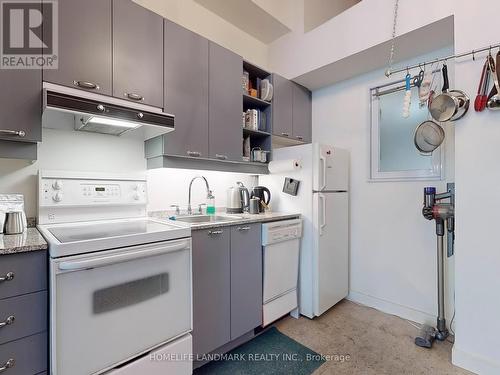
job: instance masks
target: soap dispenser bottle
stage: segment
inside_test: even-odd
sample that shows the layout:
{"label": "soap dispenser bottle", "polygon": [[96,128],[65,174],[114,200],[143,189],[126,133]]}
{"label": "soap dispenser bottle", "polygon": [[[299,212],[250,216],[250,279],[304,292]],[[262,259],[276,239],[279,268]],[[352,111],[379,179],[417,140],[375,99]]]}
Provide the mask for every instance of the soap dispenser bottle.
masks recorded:
{"label": "soap dispenser bottle", "polygon": [[206,211],[207,215],[215,215],[216,211],[215,206],[215,197],[212,192],[210,190],[207,196],[207,203],[206,201],[207,206]]}

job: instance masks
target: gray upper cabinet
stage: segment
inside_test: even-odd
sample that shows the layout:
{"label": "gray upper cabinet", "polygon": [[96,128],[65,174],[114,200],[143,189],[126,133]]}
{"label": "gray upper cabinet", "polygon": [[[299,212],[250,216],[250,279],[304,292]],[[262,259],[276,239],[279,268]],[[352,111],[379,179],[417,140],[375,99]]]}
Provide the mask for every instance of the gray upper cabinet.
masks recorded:
{"label": "gray upper cabinet", "polygon": [[67,86],[77,87],[91,91],[109,95],[112,95],[112,53],[111,0],[58,0],[59,26],[58,36],[59,40],[58,69],[45,69],[43,73],[43,80]]}
{"label": "gray upper cabinet", "polygon": [[209,47],[209,154],[211,158],[223,160],[242,161],[242,112],[243,108],[242,99],[242,90],[241,86],[243,70],[243,64],[242,57],[214,43],[210,42]]}
{"label": "gray upper cabinet", "polygon": [[12,141],[39,142],[41,138],[42,92],[42,74],[41,70],[13,70],[0,70],[0,81],[3,88],[0,92],[0,139]]}
{"label": "gray upper cabinet", "polygon": [[262,259],[261,236],[261,224],[245,225],[235,226],[231,228],[231,340],[235,339],[261,325],[262,321]]}
{"label": "gray upper cabinet", "polygon": [[289,137],[293,137],[293,98],[294,84],[290,81],[282,77],[277,74],[273,74],[273,83],[274,87],[273,102],[273,113],[272,134],[280,136]]}
{"label": "gray upper cabinet", "polygon": [[193,351],[194,355],[208,353],[230,341],[230,283],[231,279],[230,272],[230,228],[217,228],[217,229],[192,231],[192,264],[193,286]]}
{"label": "gray upper cabinet", "polygon": [[[158,107],[163,109],[163,18],[156,14],[128,0],[113,0],[113,96]],[[84,5],[88,7],[87,1],[83,1]]]}
{"label": "gray upper cabinet", "polygon": [[306,88],[300,85],[293,83],[293,136],[296,140],[310,143],[312,136],[312,113],[311,109],[312,105],[311,100],[311,92]]}
{"label": "gray upper cabinet", "polygon": [[175,131],[164,136],[164,147],[165,153],[170,155],[208,157],[208,47],[208,40],[170,21],[165,20],[165,44],[164,53],[165,97],[164,111],[175,115]]}

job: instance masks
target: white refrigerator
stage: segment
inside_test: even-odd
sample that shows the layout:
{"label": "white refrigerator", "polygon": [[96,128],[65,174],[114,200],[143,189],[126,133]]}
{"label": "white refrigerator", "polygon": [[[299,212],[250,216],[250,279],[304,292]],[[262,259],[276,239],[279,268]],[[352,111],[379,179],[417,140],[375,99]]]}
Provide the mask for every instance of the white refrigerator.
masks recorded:
{"label": "white refrigerator", "polygon": [[[312,319],[320,315],[347,296],[349,284],[349,151],[316,143],[282,148],[273,150],[273,161],[288,160],[300,160],[302,168],[281,173],[273,173],[259,177],[259,183],[272,191],[271,209],[277,212],[298,212],[302,214],[303,222],[303,237],[301,242],[299,280],[299,313]],[[293,196],[282,192],[286,176],[300,182],[297,195]]]}

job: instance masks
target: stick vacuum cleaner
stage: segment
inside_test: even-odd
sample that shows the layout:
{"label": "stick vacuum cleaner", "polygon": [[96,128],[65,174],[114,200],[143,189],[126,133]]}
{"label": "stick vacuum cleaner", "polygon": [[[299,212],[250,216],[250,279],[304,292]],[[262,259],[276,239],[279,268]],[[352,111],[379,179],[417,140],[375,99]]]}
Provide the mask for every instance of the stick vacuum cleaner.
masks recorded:
{"label": "stick vacuum cleaner", "polygon": [[[429,220],[435,220],[436,225],[437,245],[437,276],[438,298],[438,308],[437,327],[432,327],[424,324],[415,340],[415,345],[423,347],[430,348],[435,339],[442,341],[446,339],[449,333],[446,327],[444,304],[444,236],[447,231],[447,256],[450,257],[454,254],[454,198],[455,194],[454,183],[447,183],[447,192],[438,194],[437,195],[435,187],[428,187],[424,188],[424,202],[422,212],[423,216]],[[449,202],[442,202],[447,199]]]}

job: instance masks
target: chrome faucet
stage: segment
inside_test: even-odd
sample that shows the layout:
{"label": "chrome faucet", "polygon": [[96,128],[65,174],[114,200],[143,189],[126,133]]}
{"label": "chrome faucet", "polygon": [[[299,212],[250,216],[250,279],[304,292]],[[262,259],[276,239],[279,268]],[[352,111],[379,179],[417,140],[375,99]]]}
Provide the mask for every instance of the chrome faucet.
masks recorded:
{"label": "chrome faucet", "polygon": [[192,215],[191,198],[191,191],[193,182],[197,179],[203,179],[206,185],[207,199],[212,197],[212,193],[209,186],[207,179],[203,176],[195,176],[191,181],[189,185],[188,205],[187,209],[187,213],[188,215]]}

